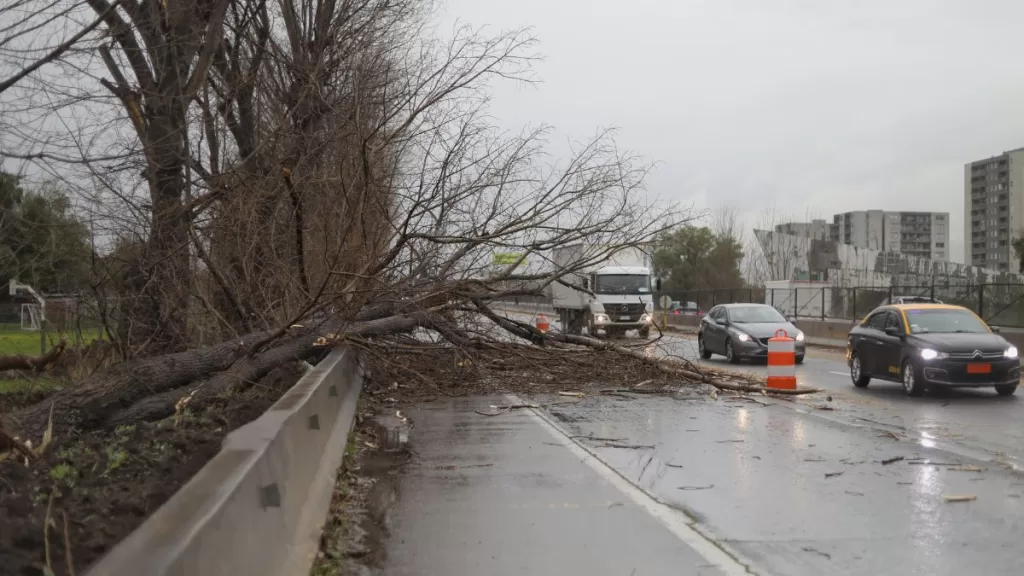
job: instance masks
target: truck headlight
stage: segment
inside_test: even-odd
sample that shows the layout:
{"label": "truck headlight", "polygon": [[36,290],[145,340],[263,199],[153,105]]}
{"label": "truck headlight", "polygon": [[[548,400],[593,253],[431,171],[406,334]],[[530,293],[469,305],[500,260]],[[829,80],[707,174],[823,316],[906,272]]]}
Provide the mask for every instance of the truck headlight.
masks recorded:
{"label": "truck headlight", "polygon": [[595,323],[601,324],[610,322],[609,321],[609,317],[607,315],[603,314],[596,314],[595,317]]}
{"label": "truck headlight", "polygon": [[933,349],[924,348],[920,350],[920,355],[924,360],[943,359],[948,358],[948,353],[943,352],[939,352]]}
{"label": "truck headlight", "polygon": [[1012,345],[1011,347],[1004,351],[1004,358],[1010,359],[1014,359],[1018,358],[1018,349]]}

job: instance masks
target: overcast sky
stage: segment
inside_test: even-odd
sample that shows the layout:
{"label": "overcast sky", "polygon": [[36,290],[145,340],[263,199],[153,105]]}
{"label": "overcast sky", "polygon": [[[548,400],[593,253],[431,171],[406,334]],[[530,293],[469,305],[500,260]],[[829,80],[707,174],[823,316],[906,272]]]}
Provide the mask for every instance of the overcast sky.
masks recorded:
{"label": "overcast sky", "polygon": [[533,26],[545,60],[536,66],[541,85],[527,88],[508,82],[496,85],[492,112],[499,124],[510,129],[539,124],[554,125],[560,138],[585,139],[601,127],[618,127],[620,145],[659,163],[648,181],[648,188],[663,197],[712,210],[724,203],[740,209],[751,226],[772,207],[803,221],[805,213],[830,220],[833,213],[863,209],[949,211],[951,215],[952,258],[960,261],[963,247],[963,164],[1024,145],[1024,33],[1024,3],[1019,0],[615,0],[445,0],[442,27],[455,21],[504,29]]}

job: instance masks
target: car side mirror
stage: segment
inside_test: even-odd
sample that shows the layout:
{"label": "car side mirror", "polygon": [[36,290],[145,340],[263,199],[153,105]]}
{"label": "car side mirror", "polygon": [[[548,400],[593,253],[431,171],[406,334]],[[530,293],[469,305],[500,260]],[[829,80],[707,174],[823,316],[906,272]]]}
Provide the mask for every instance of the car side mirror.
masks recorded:
{"label": "car side mirror", "polygon": [[902,332],[899,327],[891,326],[887,326],[884,330],[887,335],[894,336],[902,336]]}
{"label": "car side mirror", "polygon": [[796,321],[796,318],[795,318],[791,316],[787,316],[786,319],[788,322],[793,323]]}
{"label": "car side mirror", "polygon": [[1000,334],[1001,330],[1000,327],[996,326],[990,326],[990,328],[994,334]]}

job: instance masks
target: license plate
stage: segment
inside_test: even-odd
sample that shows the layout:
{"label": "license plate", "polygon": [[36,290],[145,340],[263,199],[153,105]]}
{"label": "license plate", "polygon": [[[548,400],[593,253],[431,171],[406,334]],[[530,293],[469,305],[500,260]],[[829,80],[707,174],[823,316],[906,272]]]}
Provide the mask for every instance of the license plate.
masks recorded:
{"label": "license plate", "polygon": [[628,316],[620,316],[619,319],[621,321],[630,321],[631,318]]}
{"label": "license plate", "polygon": [[985,363],[973,363],[967,365],[967,374],[987,374],[991,373],[991,364]]}

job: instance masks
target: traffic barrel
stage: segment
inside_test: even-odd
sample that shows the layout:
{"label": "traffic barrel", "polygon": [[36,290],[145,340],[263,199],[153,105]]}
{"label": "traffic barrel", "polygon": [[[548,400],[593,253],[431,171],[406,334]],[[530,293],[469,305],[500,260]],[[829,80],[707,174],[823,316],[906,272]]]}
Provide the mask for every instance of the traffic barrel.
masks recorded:
{"label": "traffic barrel", "polygon": [[797,388],[797,384],[795,372],[795,340],[789,337],[785,330],[780,329],[768,341],[768,374],[766,384],[768,388],[778,389],[793,390]]}
{"label": "traffic barrel", "polygon": [[548,332],[550,328],[549,323],[545,315],[541,313],[542,314],[538,314],[536,321],[536,329],[541,332],[544,333]]}

